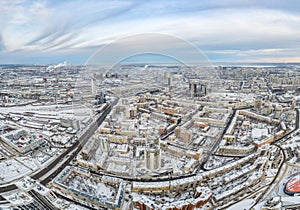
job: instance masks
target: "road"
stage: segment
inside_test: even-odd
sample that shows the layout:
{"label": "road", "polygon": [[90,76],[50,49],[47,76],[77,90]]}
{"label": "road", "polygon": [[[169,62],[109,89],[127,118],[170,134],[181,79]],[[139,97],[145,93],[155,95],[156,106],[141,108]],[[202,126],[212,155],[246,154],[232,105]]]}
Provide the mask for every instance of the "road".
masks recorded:
{"label": "road", "polygon": [[[48,183],[63,170],[80,151],[85,144],[88,140],[94,133],[104,120],[111,110],[111,106],[108,106],[101,115],[97,116],[97,119],[93,121],[89,127],[79,138],[74,144],[63,153],[58,156],[55,160],[46,167],[37,173],[30,177],[36,180],[44,176],[46,177],[40,182],[44,185]],[[117,177],[126,180],[130,181],[155,182],[180,179],[197,175],[195,174],[191,174],[180,176],[168,178],[153,179],[137,178],[121,177],[110,174],[105,173],[91,170],[92,173],[100,175],[107,175]],[[285,139],[289,137],[289,135],[299,128],[299,111],[297,108],[296,111],[297,115],[296,120],[296,128],[292,131],[288,133],[275,142],[278,143]],[[12,183],[11,185],[0,187],[0,192],[4,192],[14,190],[18,188]],[[219,139],[215,143],[212,148],[211,153],[216,149],[221,138],[225,133],[230,123],[228,123]],[[66,161],[59,167],[55,170],[50,172],[48,176],[47,175],[51,169],[55,168],[60,163],[63,158]],[[230,122],[236,114],[237,109],[233,109],[233,113],[230,117]],[[281,169],[286,158],[283,151],[284,158],[281,165],[280,164],[279,171]],[[270,188],[277,178],[278,174],[276,175],[269,187]],[[282,148],[274,143],[274,144],[282,150]],[[252,107],[247,107],[244,109],[248,109]],[[258,199],[257,202],[260,200],[262,199]]]}
{"label": "road", "polygon": [[[257,199],[255,203],[252,207],[253,207],[263,200],[267,198],[272,190],[270,189],[274,189],[278,184],[282,178],[283,175],[285,174],[286,170],[282,173],[282,168],[284,165],[288,160],[284,151],[284,149],[278,144],[284,142],[290,138],[292,133],[293,133],[299,129],[299,122],[300,124],[299,117],[300,117],[299,113],[299,109],[296,109],[296,124],[295,129],[294,129],[280,138],[273,142],[271,144],[279,148],[283,155],[283,159],[278,169],[278,171],[271,183],[268,186],[264,193]],[[279,176],[280,172],[282,174],[283,174],[280,178]],[[276,184],[275,185],[275,186],[272,185]]]}
{"label": "road", "polygon": [[[62,171],[81,150],[88,140],[95,132],[97,129],[105,119],[108,114],[111,110],[111,106],[108,106],[103,112],[101,115],[99,115],[95,121],[93,121],[89,128],[81,135],[76,143],[60,156],[60,158],[57,158],[54,164],[53,163],[51,168],[52,168],[56,166],[61,160],[62,158],[66,158],[68,154],[69,156],[62,166],[61,166],[45,179],[40,182],[45,185],[49,182]],[[44,175],[49,171],[48,167],[41,171],[36,177],[31,178],[38,179]]]}
{"label": "road", "polygon": [[291,131],[287,133],[273,142],[271,142],[271,144],[275,144],[282,143],[289,139],[290,138],[292,133],[293,133],[299,129],[299,125],[300,121],[299,119],[300,115],[299,113],[299,109],[295,109],[296,111],[296,117],[295,128]]}
{"label": "road", "polygon": [[[258,204],[260,202],[266,198],[272,192],[271,189],[275,189],[273,188],[277,185],[273,186],[274,182],[275,184],[280,182],[279,181],[283,178],[278,175],[283,171],[281,171],[283,166],[287,160],[286,161],[286,156],[284,150],[278,145],[274,144],[274,146],[278,147],[282,153],[283,157],[283,160],[282,160],[277,172],[275,176],[271,182],[261,195],[256,199],[256,202],[250,207],[252,208]],[[284,175],[286,171],[284,171],[283,173]],[[279,178],[281,179],[277,180],[279,176]]]}
{"label": "road", "polygon": [[[59,164],[62,160],[68,157],[62,166],[61,166],[56,170],[48,176],[48,177],[41,181],[42,184],[46,184],[49,182],[63,170],[78,153],[79,153],[83,146],[94,133],[104,120],[111,110],[111,105],[109,105],[103,112],[101,115],[97,116],[97,119],[91,123],[90,127],[81,135],[75,143],[64,152],[61,154],[52,162],[40,171],[30,177],[34,179],[38,180]],[[9,185],[0,187],[0,191],[1,193],[14,190],[18,188],[15,184],[11,184]]]}
{"label": "road", "polygon": [[215,150],[216,150],[220,143],[229,126],[230,126],[230,123],[236,114],[237,109],[233,109],[233,113],[232,113],[226,126],[223,130],[222,134],[219,137],[215,142],[216,143],[212,145],[212,148],[208,149],[206,149],[202,152],[205,152],[205,158],[203,158],[200,168],[201,169],[205,171],[207,171],[207,169],[205,169],[204,165],[208,160],[209,158]]}

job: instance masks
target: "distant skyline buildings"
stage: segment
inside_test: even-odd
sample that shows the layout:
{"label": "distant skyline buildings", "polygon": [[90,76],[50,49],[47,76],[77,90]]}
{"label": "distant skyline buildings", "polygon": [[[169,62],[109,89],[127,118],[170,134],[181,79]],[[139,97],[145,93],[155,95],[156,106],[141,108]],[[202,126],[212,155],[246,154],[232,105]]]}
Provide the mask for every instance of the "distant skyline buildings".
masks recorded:
{"label": "distant skyline buildings", "polygon": [[[181,38],[190,42],[200,49],[213,62],[262,62],[281,63],[300,62],[300,5],[291,0],[285,1],[248,1],[226,0],[198,1],[194,0],[184,1],[175,0],[162,2],[155,0],[151,0],[146,2],[129,0],[121,1],[86,1],[82,0],[72,1],[68,0],[60,1],[45,0],[41,1],[29,0],[19,0],[15,1],[3,0],[0,3],[0,64],[51,64],[66,61],[73,64],[84,64],[89,57],[97,50],[106,45],[124,37],[146,33],[160,33]],[[130,44],[119,46],[119,50],[125,50]],[[139,61],[142,57],[131,60],[134,62]],[[180,47],[175,50],[181,52]],[[162,58],[159,62],[166,62]]]}

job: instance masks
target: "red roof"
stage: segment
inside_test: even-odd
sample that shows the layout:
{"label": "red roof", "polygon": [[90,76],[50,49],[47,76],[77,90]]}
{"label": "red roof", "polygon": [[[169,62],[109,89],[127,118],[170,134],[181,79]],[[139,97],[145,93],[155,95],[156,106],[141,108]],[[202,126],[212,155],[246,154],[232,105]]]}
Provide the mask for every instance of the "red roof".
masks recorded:
{"label": "red roof", "polygon": [[292,193],[300,193],[300,174],[297,174],[297,175],[291,178],[287,183],[285,187],[287,191],[291,192]]}

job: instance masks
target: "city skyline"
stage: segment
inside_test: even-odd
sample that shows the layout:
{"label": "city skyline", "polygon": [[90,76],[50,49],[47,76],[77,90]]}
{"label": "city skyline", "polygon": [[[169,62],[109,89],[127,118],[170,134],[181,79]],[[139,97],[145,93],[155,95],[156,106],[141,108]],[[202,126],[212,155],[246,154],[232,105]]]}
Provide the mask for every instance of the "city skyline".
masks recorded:
{"label": "city skyline", "polygon": [[73,64],[84,64],[89,57],[98,49],[117,40],[133,35],[147,33],[158,33],[170,35],[188,41],[201,50],[213,62],[264,62],[281,63],[300,62],[299,54],[300,50],[300,31],[298,26],[300,22],[299,6],[292,1],[287,1],[283,3],[279,1],[222,1],[218,0],[210,1],[191,1],[187,2],[177,1],[160,2],[156,1],[141,2],[135,1],[112,1],[108,2],[100,1],[29,1],[25,0],[13,1],[3,0],[0,4],[0,64],[50,64],[66,61]]}
{"label": "city skyline", "polygon": [[0,0],[0,209],[11,210],[172,210],[279,210],[300,209],[300,5],[291,0],[284,1],[252,0],[170,0],[166,1],[110,0]]}

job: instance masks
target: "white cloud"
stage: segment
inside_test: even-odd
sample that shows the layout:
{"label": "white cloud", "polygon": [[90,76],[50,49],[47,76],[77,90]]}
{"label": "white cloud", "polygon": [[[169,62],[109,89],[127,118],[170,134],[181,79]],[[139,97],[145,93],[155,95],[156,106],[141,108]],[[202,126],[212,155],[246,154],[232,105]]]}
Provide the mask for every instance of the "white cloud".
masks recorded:
{"label": "white cloud", "polygon": [[282,49],[252,49],[248,50],[216,50],[206,51],[210,53],[223,54],[230,54],[242,56],[247,56],[255,54],[257,55],[261,55],[270,54],[279,53],[283,51]]}
{"label": "white cloud", "polygon": [[192,42],[212,55],[245,56],[270,56],[287,55],[291,57],[300,52],[300,14],[286,10],[278,10],[279,8],[270,9],[263,7],[258,8],[251,3],[236,7],[231,5],[240,5],[234,1],[227,1],[223,3],[217,0],[202,5],[195,2],[195,6],[176,1],[169,7],[164,7],[165,3],[152,2],[140,5],[133,1],[82,1],[82,0],[63,2],[51,6],[45,1],[35,1],[31,3],[24,0],[13,1],[3,0],[0,3],[0,22],[2,43],[8,53],[17,50],[36,52],[40,51],[47,52],[76,52],[77,50],[101,46],[119,38],[133,34],[149,32],[164,33],[181,37]]}

